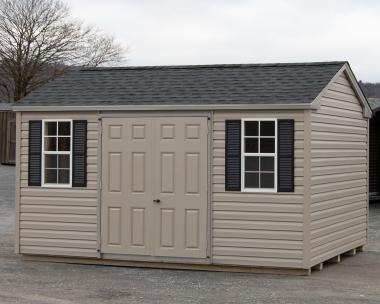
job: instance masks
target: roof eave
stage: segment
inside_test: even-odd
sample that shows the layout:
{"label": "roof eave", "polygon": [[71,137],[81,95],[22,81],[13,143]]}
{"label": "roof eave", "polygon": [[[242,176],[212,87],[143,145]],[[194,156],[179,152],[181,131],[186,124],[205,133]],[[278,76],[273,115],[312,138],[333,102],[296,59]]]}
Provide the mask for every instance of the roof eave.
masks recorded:
{"label": "roof eave", "polygon": [[74,111],[153,111],[162,110],[167,111],[190,110],[240,110],[244,109],[247,110],[300,110],[311,109],[311,103],[296,103],[294,104],[227,104],[223,105],[219,104],[211,104],[197,105],[199,104],[187,105],[102,105],[80,106],[43,106],[21,105],[13,106],[13,111],[18,112],[51,112]]}
{"label": "roof eave", "polygon": [[0,101],[0,111],[12,111],[12,108],[13,104],[11,103],[1,103]]}

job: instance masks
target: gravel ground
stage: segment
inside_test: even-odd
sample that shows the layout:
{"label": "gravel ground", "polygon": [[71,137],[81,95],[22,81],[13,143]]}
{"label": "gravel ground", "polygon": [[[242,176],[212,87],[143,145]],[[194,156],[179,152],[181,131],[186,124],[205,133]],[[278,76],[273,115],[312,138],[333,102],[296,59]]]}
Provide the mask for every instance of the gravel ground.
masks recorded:
{"label": "gravel ground", "polygon": [[343,303],[347,304],[366,303],[380,303],[380,202],[370,204],[370,242],[367,250],[354,257],[343,258],[342,263],[328,265],[322,272],[315,272],[309,277],[284,276],[194,271],[183,271],[101,266],[78,265],[23,261],[13,253],[13,218],[14,196],[13,191],[14,167],[0,166],[0,303],[66,304],[79,303],[126,303],[130,304],[139,303],[261,303],[292,304],[303,303]]}

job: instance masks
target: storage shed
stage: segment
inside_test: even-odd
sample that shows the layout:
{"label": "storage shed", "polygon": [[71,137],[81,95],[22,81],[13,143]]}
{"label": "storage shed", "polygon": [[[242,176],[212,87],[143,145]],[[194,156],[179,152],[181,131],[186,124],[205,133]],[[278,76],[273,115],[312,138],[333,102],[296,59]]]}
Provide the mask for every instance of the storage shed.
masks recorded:
{"label": "storage shed", "polygon": [[378,198],[380,193],[380,116],[379,112],[380,108],[380,98],[368,98],[369,103],[373,114],[370,120],[369,146],[369,193],[371,198]]}
{"label": "storage shed", "polygon": [[4,103],[0,102],[0,164],[13,165],[15,164],[15,143],[16,139],[15,137],[16,133],[15,118],[15,114],[12,110],[12,103]]}
{"label": "storage shed", "polygon": [[271,268],[309,273],[311,268],[328,260],[338,261],[341,254],[362,249],[367,242],[368,194],[368,126],[371,110],[347,62],[322,62],[318,63],[170,66],[84,69],[70,72],[30,94],[13,107],[17,114],[16,223],[15,251],[29,258],[88,263],[151,266],[200,269],[252,270]]}

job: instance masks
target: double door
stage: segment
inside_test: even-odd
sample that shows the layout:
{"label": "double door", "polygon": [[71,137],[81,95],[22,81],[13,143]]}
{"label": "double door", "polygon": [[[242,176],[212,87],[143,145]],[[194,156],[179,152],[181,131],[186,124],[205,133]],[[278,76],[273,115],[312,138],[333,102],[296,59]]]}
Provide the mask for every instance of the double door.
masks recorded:
{"label": "double door", "polygon": [[171,257],[205,258],[207,245],[207,143],[207,117],[155,117],[153,118],[104,118],[102,122],[102,183],[101,206],[101,252],[106,253]]}

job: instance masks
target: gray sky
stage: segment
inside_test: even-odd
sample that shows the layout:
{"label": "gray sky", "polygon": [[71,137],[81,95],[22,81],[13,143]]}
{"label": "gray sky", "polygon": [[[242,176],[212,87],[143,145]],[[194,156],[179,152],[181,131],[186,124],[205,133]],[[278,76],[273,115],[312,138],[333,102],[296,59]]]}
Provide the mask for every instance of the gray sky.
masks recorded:
{"label": "gray sky", "polygon": [[290,62],[348,60],[359,80],[380,82],[380,1],[372,0],[319,0],[313,1],[287,0],[118,0],[67,0],[74,16],[83,19],[86,23],[94,25],[115,36],[119,42],[129,47],[128,60],[124,65],[210,64],[217,63],[245,63]]}

